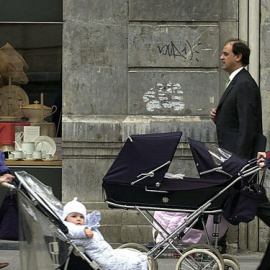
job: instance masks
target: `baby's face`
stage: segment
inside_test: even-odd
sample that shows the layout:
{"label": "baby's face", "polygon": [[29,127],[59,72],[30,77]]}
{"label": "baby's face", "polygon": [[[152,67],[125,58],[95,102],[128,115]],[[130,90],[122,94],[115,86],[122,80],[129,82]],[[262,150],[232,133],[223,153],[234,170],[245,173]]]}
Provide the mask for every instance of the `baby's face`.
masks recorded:
{"label": "baby's face", "polygon": [[73,223],[77,225],[84,225],[85,221],[84,216],[82,214],[75,212],[70,213],[66,218],[66,221]]}

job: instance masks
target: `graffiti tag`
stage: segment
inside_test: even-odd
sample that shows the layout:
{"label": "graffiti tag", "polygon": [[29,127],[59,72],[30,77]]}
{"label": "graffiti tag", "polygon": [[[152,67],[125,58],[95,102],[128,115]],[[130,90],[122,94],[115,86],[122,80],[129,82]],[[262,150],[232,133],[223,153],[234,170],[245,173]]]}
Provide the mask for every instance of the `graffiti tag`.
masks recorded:
{"label": "graffiti tag", "polygon": [[158,50],[160,54],[167,55],[174,58],[179,57],[183,58],[184,60],[188,60],[192,61],[194,59],[199,62],[199,60],[196,56],[196,54],[199,54],[198,48],[197,50],[196,47],[202,44],[200,43],[199,43],[192,45],[187,39],[183,47],[177,46],[175,45],[173,41],[172,41],[168,44],[162,45],[158,45]]}

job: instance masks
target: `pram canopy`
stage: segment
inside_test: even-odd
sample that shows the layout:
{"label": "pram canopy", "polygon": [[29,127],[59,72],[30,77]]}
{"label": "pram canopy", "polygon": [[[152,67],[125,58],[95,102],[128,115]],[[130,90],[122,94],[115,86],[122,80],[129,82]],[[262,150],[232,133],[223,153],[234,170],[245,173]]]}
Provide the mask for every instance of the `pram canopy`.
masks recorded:
{"label": "pram canopy", "polygon": [[205,179],[229,178],[236,175],[249,161],[241,158],[236,155],[221,148],[213,144],[203,142],[194,140],[188,137],[188,140],[190,147],[198,173]]}
{"label": "pram canopy", "polygon": [[133,135],[128,138],[125,143],[119,154],[108,171],[103,180],[105,182],[110,182],[126,184],[133,183],[137,185],[149,186],[153,185],[164,180],[164,176],[168,169],[182,134],[182,132],[174,132],[172,133],[149,134],[139,135]]}
{"label": "pram canopy", "polygon": [[[133,135],[128,139],[109,170],[105,176],[102,184],[106,194],[106,201],[109,202],[122,205],[133,205],[155,207],[160,208],[195,209],[220,191],[231,180],[227,178],[206,179],[195,178],[173,179],[168,179],[164,177],[168,169],[181,136],[181,132],[177,133],[167,133],[144,135]],[[227,196],[226,191],[223,195],[216,199],[209,209],[221,209]],[[114,207],[110,203],[109,207]]]}

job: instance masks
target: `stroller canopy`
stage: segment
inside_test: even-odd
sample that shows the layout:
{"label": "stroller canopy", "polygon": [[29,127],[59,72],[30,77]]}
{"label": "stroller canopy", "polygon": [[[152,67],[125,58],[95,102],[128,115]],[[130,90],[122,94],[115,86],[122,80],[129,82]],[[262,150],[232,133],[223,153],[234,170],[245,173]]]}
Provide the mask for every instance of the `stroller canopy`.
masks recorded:
{"label": "stroller canopy", "polygon": [[167,172],[172,159],[182,134],[182,132],[174,132],[172,133],[146,134],[140,135],[133,135],[128,138],[103,180],[105,182],[111,182],[134,185],[143,185],[150,186],[162,181],[166,172]]}
{"label": "stroller canopy", "polygon": [[205,143],[188,138],[188,140],[193,157],[199,174],[204,176],[202,177],[211,179],[216,178],[228,178],[235,175],[237,173],[246,165],[248,161],[240,158],[236,155],[213,144]]}

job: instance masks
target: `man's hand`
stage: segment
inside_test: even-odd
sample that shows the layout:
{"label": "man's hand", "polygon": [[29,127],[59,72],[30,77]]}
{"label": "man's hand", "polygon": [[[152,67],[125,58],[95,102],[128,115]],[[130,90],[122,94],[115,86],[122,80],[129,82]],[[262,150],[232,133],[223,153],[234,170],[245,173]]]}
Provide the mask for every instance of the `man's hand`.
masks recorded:
{"label": "man's hand", "polygon": [[210,113],[210,117],[213,122],[215,122],[216,115],[216,111],[217,109],[216,108],[212,108],[211,112]]}
{"label": "man's hand", "polygon": [[258,160],[261,158],[265,159],[266,157],[266,152],[258,152],[257,157]]}
{"label": "man's hand", "polygon": [[266,170],[267,167],[265,167],[265,163],[266,153],[264,152],[258,152],[257,157],[257,162],[258,166],[262,168],[262,170]]}

